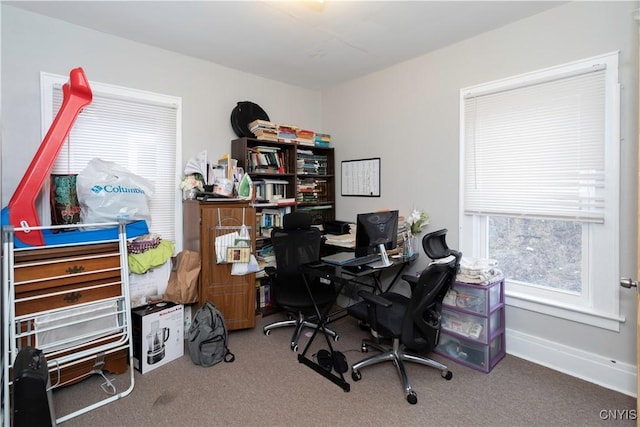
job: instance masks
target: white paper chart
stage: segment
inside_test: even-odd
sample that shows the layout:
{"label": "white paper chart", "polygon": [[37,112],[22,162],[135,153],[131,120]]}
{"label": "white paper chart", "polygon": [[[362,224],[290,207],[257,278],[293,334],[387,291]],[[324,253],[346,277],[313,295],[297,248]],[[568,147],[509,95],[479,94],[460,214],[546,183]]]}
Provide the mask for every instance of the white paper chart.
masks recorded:
{"label": "white paper chart", "polygon": [[380,158],[372,158],[370,159],[365,159],[342,161],[341,168],[342,176],[341,183],[343,196],[355,196],[380,197]]}

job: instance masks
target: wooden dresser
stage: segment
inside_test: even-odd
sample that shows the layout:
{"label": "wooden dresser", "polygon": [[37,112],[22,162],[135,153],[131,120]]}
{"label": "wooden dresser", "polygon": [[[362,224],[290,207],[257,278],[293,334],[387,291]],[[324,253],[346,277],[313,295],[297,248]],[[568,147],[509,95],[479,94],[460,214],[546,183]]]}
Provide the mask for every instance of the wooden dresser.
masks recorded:
{"label": "wooden dresser", "polygon": [[228,330],[254,328],[256,319],[255,310],[255,273],[240,275],[231,275],[232,263],[218,263],[215,245],[216,237],[238,230],[244,223],[247,227],[250,235],[252,253],[255,253],[255,233],[256,217],[255,210],[245,201],[206,201],[184,200],[183,237],[184,249],[199,252],[201,259],[201,269],[199,279],[199,300],[197,307],[202,306],[207,300],[212,302],[222,311]]}
{"label": "wooden dresser", "polygon": [[[127,345],[117,346],[123,337],[117,321],[119,300],[122,295],[121,268],[119,246],[117,242],[91,244],[52,248],[47,247],[25,250],[16,250],[14,254],[15,316],[18,327],[23,331],[19,346],[29,345],[44,349],[48,360],[102,346],[108,347],[107,352],[100,351],[83,362],[69,361],[60,367],[60,372],[53,368],[50,373],[52,385],[66,385],[82,379],[95,369],[105,370],[118,375],[127,371]],[[28,333],[38,329],[38,323],[54,329],[47,340],[47,333]],[[85,343],[78,344],[79,340],[71,340],[72,336],[81,333],[87,335]],[[90,311],[97,311],[103,316],[112,318],[87,320],[91,316]],[[63,323],[78,323],[69,327],[66,331],[57,326]],[[55,342],[69,340],[71,350],[66,349],[64,344]],[[112,330],[97,333],[93,328]],[[74,326],[79,332],[69,332]],[[47,351],[47,344],[51,349]]]}
{"label": "wooden dresser", "polygon": [[[104,377],[105,398],[57,418],[59,423],[125,396],[131,392],[134,386],[133,370],[128,367],[132,355],[131,336],[131,319],[128,280],[126,233],[124,224],[116,225],[119,230],[117,239],[49,246],[13,247],[14,233],[9,227],[3,228],[2,259],[3,344],[2,348],[3,374],[3,400],[5,408],[9,408],[10,388],[13,383],[13,364],[20,350],[28,346],[42,350],[47,361],[51,385],[53,389],[81,381],[91,375],[98,374]],[[130,371],[129,388],[123,391],[104,376],[103,371],[121,374]],[[9,410],[4,417],[5,424],[9,419]]]}

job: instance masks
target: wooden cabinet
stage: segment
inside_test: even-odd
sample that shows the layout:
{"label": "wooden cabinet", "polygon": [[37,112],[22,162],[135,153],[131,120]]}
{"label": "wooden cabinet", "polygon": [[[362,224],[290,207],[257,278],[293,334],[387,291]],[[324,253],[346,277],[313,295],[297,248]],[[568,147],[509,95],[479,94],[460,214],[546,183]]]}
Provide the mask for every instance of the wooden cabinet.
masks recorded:
{"label": "wooden cabinet", "polygon": [[240,229],[243,224],[247,226],[250,236],[252,252],[255,251],[255,237],[256,211],[245,201],[208,201],[186,200],[184,204],[183,233],[184,249],[199,252],[201,259],[201,269],[199,279],[199,300],[197,307],[202,306],[207,300],[212,302],[222,311],[228,330],[251,328],[255,327],[255,273],[240,275],[232,275],[233,263],[218,262],[215,243],[216,238]]}

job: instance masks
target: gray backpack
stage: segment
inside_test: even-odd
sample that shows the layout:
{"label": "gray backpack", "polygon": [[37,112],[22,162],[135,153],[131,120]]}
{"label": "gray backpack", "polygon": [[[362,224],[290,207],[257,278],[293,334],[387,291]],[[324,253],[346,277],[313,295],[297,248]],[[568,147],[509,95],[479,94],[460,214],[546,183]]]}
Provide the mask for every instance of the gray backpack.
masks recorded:
{"label": "gray backpack", "polygon": [[224,319],[221,313],[213,303],[207,301],[195,314],[188,332],[188,336],[189,340],[188,345],[190,356],[194,364],[205,366],[211,366],[223,361],[229,363],[235,361],[235,355],[227,348],[228,333]]}

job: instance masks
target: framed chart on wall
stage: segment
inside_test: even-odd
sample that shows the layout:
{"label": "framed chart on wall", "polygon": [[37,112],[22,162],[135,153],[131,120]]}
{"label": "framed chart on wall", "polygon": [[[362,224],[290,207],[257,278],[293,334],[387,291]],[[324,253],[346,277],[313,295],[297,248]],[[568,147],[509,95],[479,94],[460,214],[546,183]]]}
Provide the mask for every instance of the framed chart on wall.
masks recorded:
{"label": "framed chart on wall", "polygon": [[347,160],[341,162],[341,196],[347,196],[374,197],[380,197],[380,170],[381,158],[369,158],[367,159]]}

